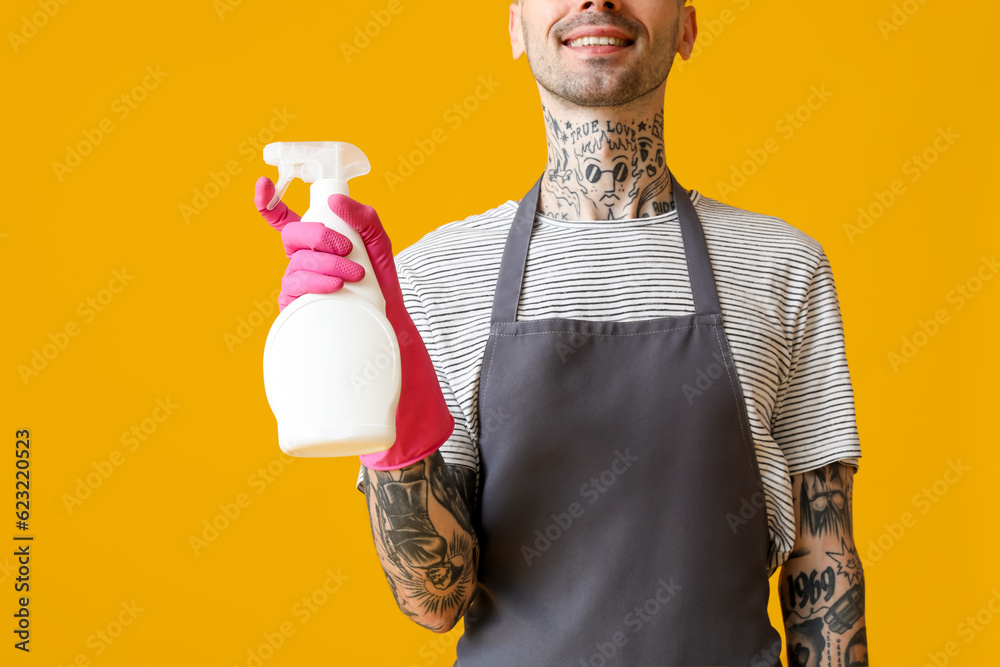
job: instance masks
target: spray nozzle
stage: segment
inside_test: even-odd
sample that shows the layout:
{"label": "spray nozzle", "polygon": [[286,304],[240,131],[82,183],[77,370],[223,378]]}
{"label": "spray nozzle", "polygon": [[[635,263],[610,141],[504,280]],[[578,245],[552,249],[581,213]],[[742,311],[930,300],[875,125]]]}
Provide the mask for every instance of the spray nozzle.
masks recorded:
{"label": "spray nozzle", "polygon": [[272,199],[267,206],[267,210],[272,210],[280,200],[292,179],[296,177],[308,183],[325,178],[331,178],[336,180],[344,194],[348,194],[347,181],[351,178],[369,173],[371,168],[368,159],[360,149],[350,143],[331,141],[323,142],[276,142],[265,145],[263,152],[263,159],[267,164],[278,167],[279,176]]}

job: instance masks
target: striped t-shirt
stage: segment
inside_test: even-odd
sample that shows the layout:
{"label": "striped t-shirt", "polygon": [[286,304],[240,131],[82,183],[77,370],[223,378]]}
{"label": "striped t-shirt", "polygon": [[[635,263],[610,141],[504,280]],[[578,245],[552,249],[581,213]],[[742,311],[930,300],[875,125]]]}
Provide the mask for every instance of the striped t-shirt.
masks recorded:
{"label": "striped t-shirt", "polygon": [[[820,243],[781,219],[736,208],[690,190],[690,195],[703,227],[714,270],[726,334],[743,391],[764,486],[770,536],[769,565],[771,573],[789,556],[795,537],[790,476],[840,460],[857,468],[860,448],[840,310],[831,267]],[[695,312],[676,208],[668,212],[654,217],[604,221],[564,221],[538,214],[530,242],[516,319],[645,320]],[[394,257],[406,306],[427,347],[457,427],[440,451],[446,463],[474,468],[479,482],[477,393],[501,256],[519,202],[509,200],[483,213],[440,226]],[[361,469],[356,484],[361,489]]]}

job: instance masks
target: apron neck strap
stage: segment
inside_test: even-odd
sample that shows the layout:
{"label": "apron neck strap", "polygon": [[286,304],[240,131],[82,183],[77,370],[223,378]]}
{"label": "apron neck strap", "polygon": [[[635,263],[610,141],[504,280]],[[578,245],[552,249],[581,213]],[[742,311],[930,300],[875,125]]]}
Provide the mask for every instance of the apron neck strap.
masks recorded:
{"label": "apron neck strap", "polygon": [[[539,196],[539,188],[543,177],[539,178],[520,202],[505,243],[492,309],[492,322],[512,322],[516,320],[517,307],[520,296],[529,243],[535,220]],[[673,197],[678,215],[696,314],[721,314],[715,279],[701,223],[690,199],[690,194],[676,180],[671,171],[670,175]]]}

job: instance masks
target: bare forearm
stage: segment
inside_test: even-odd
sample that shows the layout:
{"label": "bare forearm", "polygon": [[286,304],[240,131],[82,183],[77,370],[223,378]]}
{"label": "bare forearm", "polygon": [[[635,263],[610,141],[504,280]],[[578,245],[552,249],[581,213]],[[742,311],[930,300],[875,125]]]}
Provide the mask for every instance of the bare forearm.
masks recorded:
{"label": "bare forearm", "polygon": [[468,477],[472,472],[446,466],[439,451],[407,468],[389,471],[364,469],[364,489],[368,506],[374,542],[388,582],[400,610],[419,624],[436,632],[445,632],[451,629],[467,610],[475,590],[479,548],[466,500],[471,481]]}
{"label": "bare forearm", "polygon": [[853,476],[850,468],[837,463],[824,468],[803,474],[793,485],[798,533],[795,549],[781,569],[779,584],[780,600],[785,624],[789,667],[829,667],[868,665],[865,616],[865,581],[863,567],[854,542],[852,514]]}

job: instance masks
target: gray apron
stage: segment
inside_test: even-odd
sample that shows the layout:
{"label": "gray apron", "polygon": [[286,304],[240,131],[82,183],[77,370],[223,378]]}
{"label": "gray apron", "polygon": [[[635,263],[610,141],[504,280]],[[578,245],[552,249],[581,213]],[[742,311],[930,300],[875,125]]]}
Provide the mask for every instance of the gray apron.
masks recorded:
{"label": "gray apron", "polygon": [[[768,530],[765,510],[746,511],[763,490],[743,397],[725,332],[712,266],[700,222],[689,195],[670,174],[695,305],[695,314],[629,322],[556,319],[517,321],[516,315],[541,178],[521,201],[505,243],[479,386],[480,487],[473,518],[481,550],[476,593],[456,649],[459,667],[547,667],[707,665],[780,666],[781,636],[768,620]],[[614,223],[608,224],[607,243],[615,243]]]}

